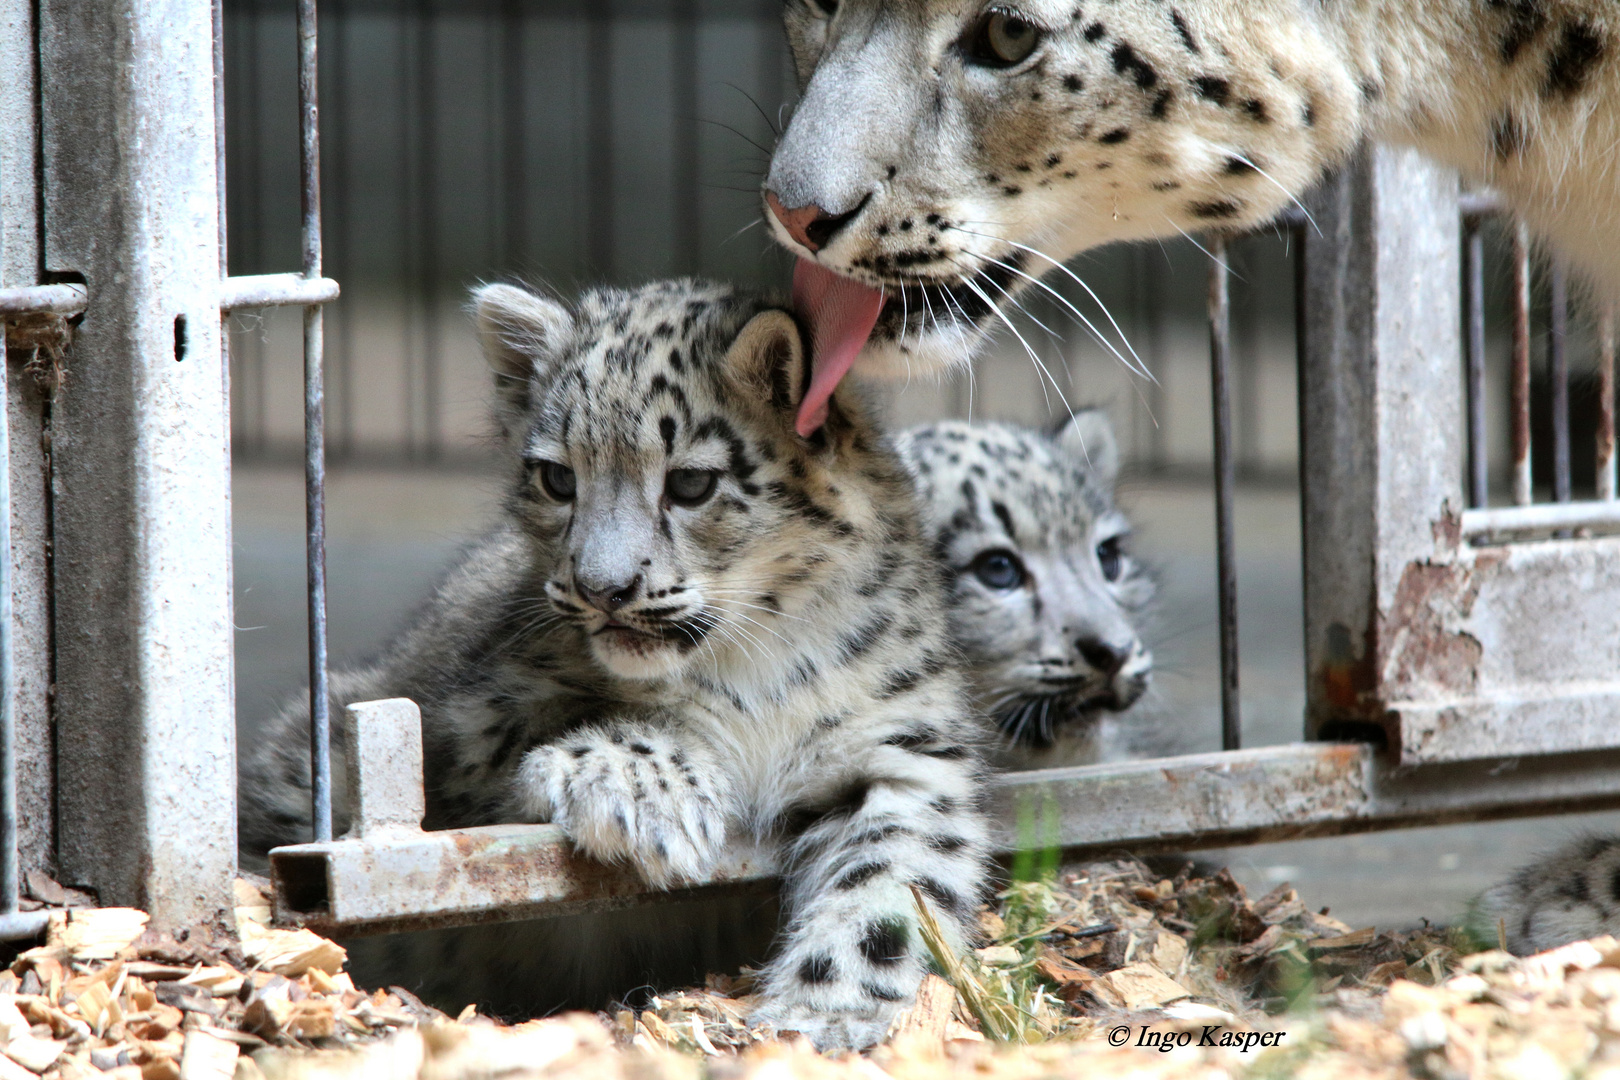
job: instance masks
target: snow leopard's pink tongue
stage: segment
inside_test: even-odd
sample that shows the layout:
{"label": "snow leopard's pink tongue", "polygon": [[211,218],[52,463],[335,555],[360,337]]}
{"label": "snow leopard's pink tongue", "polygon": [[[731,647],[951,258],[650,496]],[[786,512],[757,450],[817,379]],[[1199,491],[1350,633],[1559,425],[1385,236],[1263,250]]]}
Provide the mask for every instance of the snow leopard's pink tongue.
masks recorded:
{"label": "snow leopard's pink tongue", "polygon": [[826,423],[830,398],[869,337],[885,300],[883,292],[841,276],[803,257],[797,261],[793,281],[793,300],[796,311],[810,323],[812,345],[811,382],[798,411],[796,431],[806,438]]}

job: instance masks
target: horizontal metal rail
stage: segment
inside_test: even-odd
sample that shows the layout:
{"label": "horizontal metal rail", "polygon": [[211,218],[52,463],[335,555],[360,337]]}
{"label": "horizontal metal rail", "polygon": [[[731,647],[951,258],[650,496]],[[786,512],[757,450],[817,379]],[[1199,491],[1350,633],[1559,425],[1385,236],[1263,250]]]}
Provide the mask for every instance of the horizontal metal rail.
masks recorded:
{"label": "horizontal metal rail", "polygon": [[1580,529],[1620,529],[1620,500],[1545,503],[1464,510],[1461,515],[1461,530],[1464,537],[1472,539],[1498,534]]}
{"label": "horizontal metal rail", "polygon": [[[1002,775],[995,781],[991,799],[996,850],[1004,855],[1029,846],[1062,848],[1072,856],[1181,850],[1425,825],[1620,807],[1620,750],[1518,759],[1510,770],[1497,760],[1410,767],[1393,766],[1366,744],[1304,743],[1284,746]],[[421,813],[420,730],[414,705],[399,701],[353,707],[347,729],[363,740],[349,755],[351,784],[357,779],[355,838],[278,848],[270,854],[277,922],[349,935],[568,914],[579,910],[671,898],[643,884],[631,868],[599,864],[576,853],[555,825],[505,825],[432,832],[415,827]],[[691,890],[768,881],[778,868],[773,850],[739,844],[706,881],[692,883]],[[1045,835],[1022,835],[1020,822],[1051,821],[1056,827]]]}
{"label": "horizontal metal rail", "polygon": [[37,286],[0,289],[0,315],[50,314],[69,315],[81,313],[86,309],[88,294],[85,286],[78,284],[54,284]]}
{"label": "horizontal metal rail", "polygon": [[340,285],[334,280],[322,277],[309,278],[297,273],[270,274],[226,277],[221,284],[220,308],[224,310],[278,306],[304,306],[324,304],[336,300],[340,294]]}
{"label": "horizontal metal rail", "polygon": [[0,941],[24,941],[37,938],[46,931],[50,913],[47,909],[25,912],[15,912],[0,914]]}

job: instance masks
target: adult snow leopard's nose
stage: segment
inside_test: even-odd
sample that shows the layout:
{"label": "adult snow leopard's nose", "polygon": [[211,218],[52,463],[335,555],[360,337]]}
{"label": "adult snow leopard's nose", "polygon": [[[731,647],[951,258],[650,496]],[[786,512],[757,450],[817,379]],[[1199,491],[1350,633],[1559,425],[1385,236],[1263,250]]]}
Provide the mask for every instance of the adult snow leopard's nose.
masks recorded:
{"label": "adult snow leopard's nose", "polygon": [[826,246],[841,229],[858,215],[866,203],[865,198],[851,210],[841,214],[830,213],[812,202],[800,207],[790,209],[783,204],[774,191],[766,190],[765,200],[769,209],[795,241],[813,253]]}

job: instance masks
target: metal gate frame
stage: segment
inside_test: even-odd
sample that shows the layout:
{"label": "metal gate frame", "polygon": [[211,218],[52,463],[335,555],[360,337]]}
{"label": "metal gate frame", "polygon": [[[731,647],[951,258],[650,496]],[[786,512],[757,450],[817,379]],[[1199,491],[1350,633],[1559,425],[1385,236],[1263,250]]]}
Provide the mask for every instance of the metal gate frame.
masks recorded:
{"label": "metal gate frame", "polygon": [[[144,906],[162,928],[210,920],[228,908],[235,853],[227,393],[221,310],[270,304],[304,305],[313,732],[319,841],[271,853],[277,920],[350,933],[536,916],[658,898],[627,872],[580,859],[553,826],[516,825],[422,833],[420,718],[408,701],[352,706],[355,835],[332,841],[326,763],[320,305],[338,296],[320,270],[314,0],[298,0],[305,226],[302,274],[224,277],[219,6],[205,0],[4,0],[7,64],[26,63],[41,106],[29,141],[3,143],[7,250],[31,233],[38,248],[31,272],[0,251],[0,313],[77,318],[68,388],[46,410],[50,565],[28,567],[52,601],[57,861],[64,879],[96,888],[102,902]],[[1038,839],[1076,853],[1200,846],[1620,806],[1620,687],[1558,665],[1540,636],[1503,630],[1502,619],[1532,616],[1545,588],[1583,613],[1585,639],[1561,650],[1616,648],[1620,538],[1496,542],[1502,536],[1620,524],[1614,502],[1506,509],[1467,508],[1463,493],[1459,195],[1455,178],[1402,150],[1370,148],[1309,198],[1301,293],[1301,387],[1309,737],[1376,739],[1239,750],[1229,431],[1226,424],[1224,267],[1217,265],[1211,291],[1220,534],[1225,752],[1001,776],[992,794],[1000,850],[1014,851],[1020,808],[1045,803],[1054,827]],[[16,747],[5,738],[0,819],[0,937],[41,921],[17,910]],[[772,851],[739,849],[710,885],[760,880],[774,871]],[[26,172],[43,178],[26,194],[37,214],[16,228],[11,186]],[[0,675],[8,671],[9,636],[0,633]]]}

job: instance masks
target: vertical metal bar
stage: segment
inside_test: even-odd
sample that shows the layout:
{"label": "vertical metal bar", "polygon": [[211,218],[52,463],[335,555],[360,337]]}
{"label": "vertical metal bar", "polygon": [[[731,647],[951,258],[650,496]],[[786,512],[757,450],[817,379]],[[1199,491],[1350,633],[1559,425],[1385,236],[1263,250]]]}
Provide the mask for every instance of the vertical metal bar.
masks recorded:
{"label": "vertical metal bar", "polygon": [[0,915],[9,915],[19,911],[20,871],[18,802],[18,763],[17,730],[14,703],[12,632],[12,548],[10,490],[9,388],[7,384],[7,365],[4,361],[4,331],[0,328]]}
{"label": "vertical metal bar", "polygon": [[1471,217],[1464,221],[1464,285],[1465,293],[1467,373],[1467,401],[1469,421],[1469,505],[1474,508],[1488,505],[1488,473],[1489,463],[1486,424],[1485,367],[1484,241],[1481,218]]}
{"label": "vertical metal bar", "polygon": [[1212,236],[1209,245],[1211,261],[1208,291],[1216,511],[1218,602],[1220,638],[1222,749],[1237,750],[1241,745],[1241,722],[1239,688],[1238,622],[1233,508],[1235,469],[1233,457],[1230,397],[1230,305],[1226,239]]}
{"label": "vertical metal bar", "polygon": [[700,159],[697,9],[696,0],[673,0],[672,43],[674,65],[672,193],[676,212],[675,255],[677,272],[696,275],[702,271],[702,209],[699,182]]}
{"label": "vertical metal bar", "polygon": [[528,227],[524,194],[524,176],[526,161],[524,79],[524,22],[520,0],[502,0],[502,48],[500,70],[502,82],[502,183],[504,200],[502,241],[499,262],[509,272],[516,269],[526,247]]}
{"label": "vertical metal bar", "polygon": [[593,0],[586,6],[587,30],[586,62],[587,66],[587,215],[586,253],[591,274],[612,278],[615,260],[614,209],[615,197],[613,139],[613,6],[610,0]]}
{"label": "vertical metal bar", "polygon": [[[331,141],[331,173],[333,177],[333,205],[336,271],[347,287],[352,274],[354,242],[350,190],[350,141],[352,130],[352,96],[347,86],[348,58],[349,6],[347,0],[327,0],[329,70],[335,76],[328,88],[328,99],[337,121],[335,135]],[[354,415],[355,411],[354,377],[355,355],[355,301],[350,287],[350,300],[337,314],[337,346],[333,357],[338,393],[338,433],[335,451],[340,460],[353,455],[355,447]],[[332,135],[332,124],[325,131]]]}
{"label": "vertical metal bar", "polygon": [[1511,434],[1513,457],[1513,500],[1516,505],[1528,505],[1532,499],[1530,428],[1530,316],[1531,284],[1528,228],[1522,220],[1515,220],[1512,247],[1513,275],[1511,385]]}
{"label": "vertical metal bar", "polygon": [[435,59],[436,33],[435,10],[431,0],[422,0],[418,5],[418,43],[415,91],[418,97],[418,139],[417,176],[419,231],[418,287],[422,321],[422,412],[425,455],[430,459],[437,458],[442,448],[441,409],[441,348],[438,331],[437,289],[441,262],[438,246],[439,207],[437,193],[438,138]]}
{"label": "vertical metal bar", "polygon": [[[306,521],[310,697],[312,812],[315,841],[331,840],[332,826],[325,551],[324,494],[325,466],[322,307],[314,304],[304,310],[304,358]],[[302,265],[305,278],[317,278],[322,274],[316,0],[298,0],[297,15],[302,201]]]}
{"label": "vertical metal bar", "polygon": [[1553,258],[1550,267],[1550,315],[1549,360],[1551,391],[1550,396],[1554,460],[1553,497],[1556,502],[1567,502],[1571,499],[1569,410],[1569,380],[1567,346],[1568,330],[1568,291],[1567,268],[1561,259]]}
{"label": "vertical metal bar", "polygon": [[1615,416],[1616,404],[1615,364],[1616,340],[1616,307],[1611,301],[1601,305],[1598,326],[1598,413],[1596,437],[1596,494],[1599,499],[1613,500],[1620,496],[1617,490],[1616,432]]}

